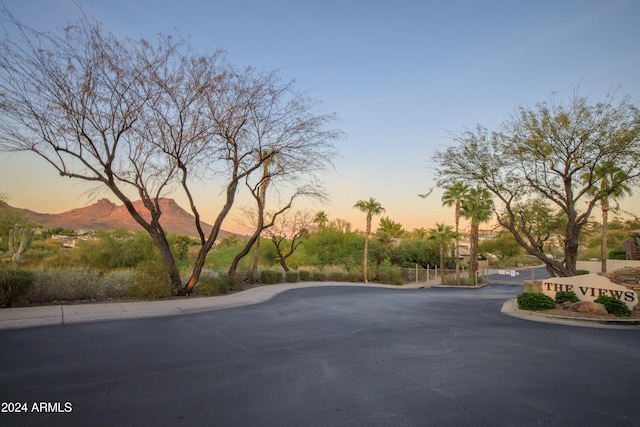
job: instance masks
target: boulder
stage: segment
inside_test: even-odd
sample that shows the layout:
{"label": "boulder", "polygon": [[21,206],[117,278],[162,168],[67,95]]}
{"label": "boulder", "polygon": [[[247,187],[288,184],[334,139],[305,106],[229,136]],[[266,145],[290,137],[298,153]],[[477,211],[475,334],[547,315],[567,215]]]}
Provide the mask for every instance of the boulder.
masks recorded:
{"label": "boulder", "polygon": [[580,301],[570,305],[566,307],[566,310],[573,311],[581,313],[597,314],[601,314],[605,315],[608,313],[604,305],[597,303],[589,301]]}

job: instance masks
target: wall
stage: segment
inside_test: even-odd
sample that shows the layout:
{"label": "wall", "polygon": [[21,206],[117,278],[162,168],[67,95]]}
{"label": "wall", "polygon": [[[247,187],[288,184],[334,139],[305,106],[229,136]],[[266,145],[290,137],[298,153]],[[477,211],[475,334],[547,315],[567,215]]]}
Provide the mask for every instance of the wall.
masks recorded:
{"label": "wall", "polygon": [[[640,268],[640,260],[618,260],[608,259],[607,262],[607,270],[610,272],[622,269],[626,267],[635,267]],[[578,261],[576,266],[578,270],[585,270],[591,273],[601,273],[601,261]]]}

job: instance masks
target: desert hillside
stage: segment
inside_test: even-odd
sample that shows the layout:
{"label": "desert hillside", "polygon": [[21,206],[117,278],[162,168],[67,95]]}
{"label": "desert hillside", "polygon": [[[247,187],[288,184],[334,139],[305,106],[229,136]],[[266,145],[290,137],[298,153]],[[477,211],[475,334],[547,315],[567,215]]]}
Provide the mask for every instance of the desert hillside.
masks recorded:
{"label": "desert hillside", "polygon": [[[134,220],[128,212],[124,205],[117,205],[104,197],[91,205],[56,214],[40,213],[24,209],[19,209],[44,228],[84,229],[93,230],[124,228],[131,231],[143,229]],[[179,206],[173,199],[163,198],[160,202],[162,213],[160,222],[167,233],[174,234],[180,234],[195,237],[197,233],[194,223],[194,216]],[[140,200],[133,203],[140,212],[146,212]],[[212,226],[202,222],[205,233],[209,233]],[[223,238],[233,233],[222,230],[218,238]]]}

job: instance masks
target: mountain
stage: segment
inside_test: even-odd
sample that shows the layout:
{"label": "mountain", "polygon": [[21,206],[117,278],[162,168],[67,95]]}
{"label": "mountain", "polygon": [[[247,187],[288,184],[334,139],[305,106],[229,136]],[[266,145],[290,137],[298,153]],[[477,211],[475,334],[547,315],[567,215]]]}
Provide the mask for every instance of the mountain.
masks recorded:
{"label": "mountain", "polygon": [[[116,205],[108,199],[104,198],[89,206],[70,210],[66,212],[55,214],[43,214],[20,208],[22,212],[44,228],[84,229],[95,230],[122,228],[132,231],[143,229],[131,216],[124,205]],[[194,223],[194,216],[182,208],[172,199],[163,198],[159,200],[162,213],[160,223],[168,234],[180,234],[195,237],[197,233]],[[140,200],[133,203],[139,212],[148,213]],[[201,223],[206,236],[211,231],[212,225]],[[224,238],[234,233],[221,230],[218,238]],[[151,218],[149,214],[143,216],[147,219]]]}

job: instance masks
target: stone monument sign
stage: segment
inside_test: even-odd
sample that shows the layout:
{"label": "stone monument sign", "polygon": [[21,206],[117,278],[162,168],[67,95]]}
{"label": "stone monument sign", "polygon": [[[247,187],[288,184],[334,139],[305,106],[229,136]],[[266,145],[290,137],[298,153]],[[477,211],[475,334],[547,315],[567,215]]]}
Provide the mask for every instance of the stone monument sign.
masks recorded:
{"label": "stone monument sign", "polygon": [[599,296],[604,295],[614,297],[624,302],[632,310],[635,305],[639,302],[637,293],[633,290],[612,282],[606,277],[596,274],[588,274],[569,277],[554,277],[543,280],[542,287],[542,292],[547,295],[555,299],[556,292],[565,291],[573,291],[581,301],[595,301]]}

